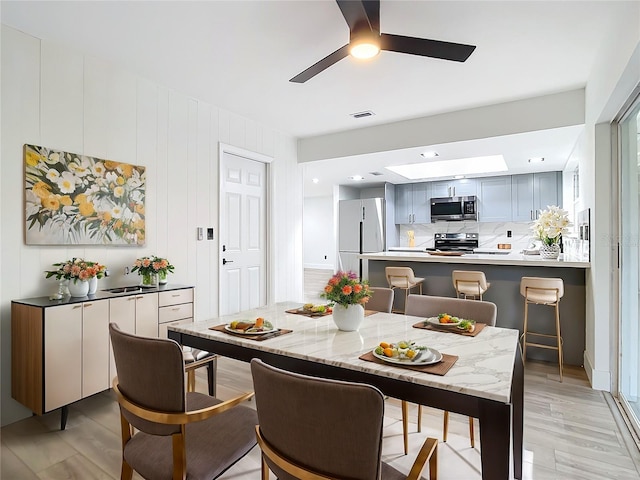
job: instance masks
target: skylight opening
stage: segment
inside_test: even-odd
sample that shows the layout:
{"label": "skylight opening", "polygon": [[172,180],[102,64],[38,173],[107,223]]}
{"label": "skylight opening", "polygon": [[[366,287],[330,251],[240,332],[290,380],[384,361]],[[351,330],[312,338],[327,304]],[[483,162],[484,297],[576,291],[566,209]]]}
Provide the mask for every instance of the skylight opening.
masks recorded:
{"label": "skylight opening", "polygon": [[445,177],[452,177],[458,175],[467,175],[491,173],[496,172],[503,172],[509,170],[502,155],[475,157],[451,160],[433,161],[428,162],[384,167],[408,179],[412,180]]}

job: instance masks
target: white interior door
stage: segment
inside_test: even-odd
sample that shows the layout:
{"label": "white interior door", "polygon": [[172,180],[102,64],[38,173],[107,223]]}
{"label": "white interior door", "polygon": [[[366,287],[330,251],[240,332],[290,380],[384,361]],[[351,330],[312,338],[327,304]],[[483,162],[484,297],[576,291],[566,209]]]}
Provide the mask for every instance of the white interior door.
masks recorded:
{"label": "white interior door", "polygon": [[264,162],[253,160],[223,150],[221,157],[221,193],[220,230],[220,272],[219,301],[220,315],[228,315],[267,304],[266,281],[267,277],[266,266],[266,228],[267,168]]}

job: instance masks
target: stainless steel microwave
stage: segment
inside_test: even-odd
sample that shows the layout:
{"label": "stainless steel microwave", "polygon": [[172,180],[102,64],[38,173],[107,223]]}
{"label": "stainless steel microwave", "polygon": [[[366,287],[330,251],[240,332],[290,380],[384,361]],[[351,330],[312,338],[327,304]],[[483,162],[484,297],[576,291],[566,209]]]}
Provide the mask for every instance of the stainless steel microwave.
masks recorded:
{"label": "stainless steel microwave", "polygon": [[477,221],[477,201],[476,196],[461,196],[455,197],[431,198],[430,203],[431,222],[444,221],[461,221],[465,220],[472,221]]}

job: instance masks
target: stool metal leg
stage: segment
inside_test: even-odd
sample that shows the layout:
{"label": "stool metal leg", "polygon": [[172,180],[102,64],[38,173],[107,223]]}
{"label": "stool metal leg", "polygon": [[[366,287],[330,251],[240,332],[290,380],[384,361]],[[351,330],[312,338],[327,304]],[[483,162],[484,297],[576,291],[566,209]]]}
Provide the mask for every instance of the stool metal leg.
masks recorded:
{"label": "stool metal leg", "polygon": [[443,420],[443,442],[447,442],[448,429],[449,417],[449,413],[448,411],[444,411]]}
{"label": "stool metal leg", "polygon": [[524,314],[524,325],[522,339],[522,358],[523,366],[526,362],[526,352],[527,340],[528,318],[528,302],[525,297]]}
{"label": "stool metal leg", "polygon": [[561,332],[560,328],[559,309],[559,301],[557,301],[555,305],[556,327],[557,338],[558,350],[559,368],[560,374],[560,382],[564,381],[563,380],[563,352]]}

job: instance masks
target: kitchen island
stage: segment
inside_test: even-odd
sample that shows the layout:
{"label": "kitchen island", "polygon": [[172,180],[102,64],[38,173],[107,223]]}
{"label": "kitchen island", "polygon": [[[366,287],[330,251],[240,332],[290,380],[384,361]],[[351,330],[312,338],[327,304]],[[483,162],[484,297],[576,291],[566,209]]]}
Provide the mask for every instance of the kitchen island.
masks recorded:
{"label": "kitchen island", "polygon": [[[456,297],[451,275],[453,270],[482,270],[491,286],[482,298],[497,305],[497,326],[518,329],[522,334],[524,313],[524,300],[520,293],[520,281],[523,276],[563,278],[565,293],[560,303],[560,316],[564,355],[564,362],[571,365],[582,365],[585,346],[585,330],[586,300],[585,275],[591,264],[576,258],[562,256],[557,260],[541,259],[539,255],[524,255],[520,253],[498,254],[466,254],[459,256],[438,256],[423,252],[381,252],[359,255],[368,265],[368,279],[371,286],[387,286],[385,266],[410,266],[414,271],[416,276],[425,278],[423,286],[423,294],[439,296]],[[554,308],[530,304],[529,311],[530,330],[551,334],[555,333]],[[527,357],[553,362],[557,362],[557,351],[538,348],[528,348]],[[404,297],[399,290],[394,303],[395,308],[404,309]]]}

